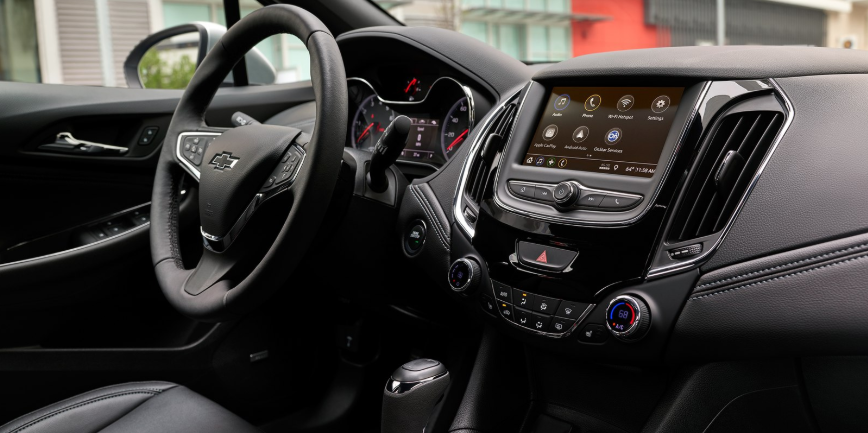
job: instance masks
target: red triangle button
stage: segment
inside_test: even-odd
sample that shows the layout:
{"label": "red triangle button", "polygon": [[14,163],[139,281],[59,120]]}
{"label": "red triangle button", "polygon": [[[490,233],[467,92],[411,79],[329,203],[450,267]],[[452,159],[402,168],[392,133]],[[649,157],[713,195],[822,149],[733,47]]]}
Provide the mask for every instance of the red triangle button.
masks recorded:
{"label": "red triangle button", "polygon": [[540,256],[535,260],[538,262],[543,263],[547,263],[547,259],[546,250],[544,250]]}

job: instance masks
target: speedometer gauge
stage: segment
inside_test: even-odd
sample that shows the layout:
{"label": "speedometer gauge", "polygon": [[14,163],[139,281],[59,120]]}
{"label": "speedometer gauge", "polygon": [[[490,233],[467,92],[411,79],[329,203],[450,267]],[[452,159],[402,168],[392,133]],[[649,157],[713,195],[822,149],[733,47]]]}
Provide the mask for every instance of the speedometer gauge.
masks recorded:
{"label": "speedometer gauge", "polygon": [[351,138],[353,147],[360,149],[372,149],[376,144],[385,130],[391,123],[395,116],[394,112],[375,95],[371,95],[362,101],[353,119],[351,130]]}
{"label": "speedometer gauge", "polygon": [[470,109],[467,97],[463,97],[456,102],[449,110],[443,122],[441,136],[442,150],[444,155],[447,160],[451,158],[465,141],[469,133],[470,123]]}

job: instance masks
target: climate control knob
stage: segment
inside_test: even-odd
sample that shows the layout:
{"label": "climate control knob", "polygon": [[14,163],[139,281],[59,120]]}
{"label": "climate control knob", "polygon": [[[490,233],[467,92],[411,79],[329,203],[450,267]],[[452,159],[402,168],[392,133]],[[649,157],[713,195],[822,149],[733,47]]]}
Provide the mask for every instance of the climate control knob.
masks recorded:
{"label": "climate control knob", "polygon": [[622,295],[613,299],[609,304],[606,310],[606,326],[611,333],[617,338],[624,341],[637,341],[644,337],[650,327],[651,319],[649,309],[646,303],[637,297],[629,295]]}
{"label": "climate control knob", "polygon": [[449,284],[453,291],[461,293],[474,291],[478,286],[481,276],[480,266],[476,260],[468,257],[458,259],[452,263],[449,272]]}
{"label": "climate control knob", "polygon": [[561,207],[571,207],[576,201],[580,194],[580,187],[574,182],[567,181],[557,184],[554,189],[553,197],[557,205]]}

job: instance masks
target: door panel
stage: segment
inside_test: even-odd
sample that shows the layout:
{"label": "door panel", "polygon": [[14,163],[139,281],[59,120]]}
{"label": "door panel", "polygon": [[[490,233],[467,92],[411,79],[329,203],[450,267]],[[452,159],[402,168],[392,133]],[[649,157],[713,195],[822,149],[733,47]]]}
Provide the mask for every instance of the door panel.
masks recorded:
{"label": "door panel", "polygon": [[[3,201],[0,217],[0,330],[0,380],[22,390],[18,399],[0,410],[0,423],[27,409],[87,389],[123,380],[161,379],[189,383],[211,371],[211,355],[220,347],[232,325],[204,325],[185,318],[169,306],[158,288],[150,260],[148,222],[132,223],[133,211],[146,215],[161,141],[182,92],[175,90],[150,90],[0,82],[0,189]],[[206,117],[211,126],[231,126],[231,114],[240,110],[262,121],[279,112],[314,99],[310,82],[220,89]],[[130,148],[125,155],[102,156],[49,153],[38,150],[39,146],[54,141],[59,132],[71,132],[77,139]],[[185,187],[181,224],[189,226],[182,244],[202,249],[196,229],[198,215],[195,182]],[[115,220],[130,224],[122,234],[87,243],[80,237]],[[143,131],[150,127],[160,128],[151,143],[139,144]]]}

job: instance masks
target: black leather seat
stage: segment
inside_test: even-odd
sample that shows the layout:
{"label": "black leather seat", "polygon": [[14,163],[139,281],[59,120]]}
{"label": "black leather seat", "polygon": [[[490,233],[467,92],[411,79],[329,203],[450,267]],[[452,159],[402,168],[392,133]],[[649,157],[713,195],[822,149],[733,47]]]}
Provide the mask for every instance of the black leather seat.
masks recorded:
{"label": "black leather seat", "polygon": [[213,433],[230,432],[237,433],[260,432],[256,428],[222,407],[185,387],[165,382],[136,382],[102,388],[79,395],[27,414],[0,427],[0,433],[89,433],[93,432],[110,433],[148,433],[152,432],[199,433]]}

